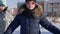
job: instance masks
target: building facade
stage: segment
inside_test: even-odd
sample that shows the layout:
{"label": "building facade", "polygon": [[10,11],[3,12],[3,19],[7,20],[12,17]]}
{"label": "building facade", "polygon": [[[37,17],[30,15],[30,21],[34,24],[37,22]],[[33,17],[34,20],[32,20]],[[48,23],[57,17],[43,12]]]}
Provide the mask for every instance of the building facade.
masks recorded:
{"label": "building facade", "polygon": [[50,15],[52,17],[56,17],[60,15],[59,12],[60,14],[60,0],[45,0],[44,3],[44,12],[48,17]]}

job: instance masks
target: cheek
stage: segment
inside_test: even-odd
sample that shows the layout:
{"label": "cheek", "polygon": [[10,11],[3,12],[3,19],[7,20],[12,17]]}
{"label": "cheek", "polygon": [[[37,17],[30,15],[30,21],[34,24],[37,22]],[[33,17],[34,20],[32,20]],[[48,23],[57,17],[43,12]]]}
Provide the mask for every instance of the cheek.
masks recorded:
{"label": "cheek", "polygon": [[31,6],[27,4],[26,7],[29,8]]}
{"label": "cheek", "polygon": [[32,7],[35,7],[35,5],[32,5]]}
{"label": "cheek", "polygon": [[28,5],[26,5],[27,7],[27,8],[31,9],[29,8],[34,9],[35,7],[35,5],[26,4]]}
{"label": "cheek", "polygon": [[31,5],[31,8],[35,8],[35,5]]}
{"label": "cheek", "polygon": [[3,10],[3,7],[0,7],[0,10]]}

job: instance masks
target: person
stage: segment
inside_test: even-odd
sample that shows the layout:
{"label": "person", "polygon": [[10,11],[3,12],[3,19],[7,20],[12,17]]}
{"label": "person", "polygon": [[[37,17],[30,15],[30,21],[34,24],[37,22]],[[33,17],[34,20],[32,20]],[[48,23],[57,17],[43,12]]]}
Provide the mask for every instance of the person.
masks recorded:
{"label": "person", "polygon": [[5,29],[6,24],[5,17],[5,12],[7,9],[7,8],[4,4],[0,4],[0,34],[3,34]]}
{"label": "person", "polygon": [[22,5],[18,11],[20,11],[18,13],[12,22],[4,33],[5,34],[12,34],[16,28],[20,25],[21,27],[20,34],[41,34],[40,30],[39,25],[40,24],[46,29],[54,34],[60,34],[60,29],[59,29],[50,23],[49,22],[46,18],[44,14],[43,16],[42,7],[42,6],[38,4],[37,4],[36,0],[26,0],[26,3]]}
{"label": "person", "polygon": [[1,34],[5,33],[3,32],[6,31],[7,28],[11,22],[11,20],[12,22],[14,18],[12,14],[10,12],[12,11],[9,11],[8,7],[5,2],[6,1],[0,0],[0,34]]}

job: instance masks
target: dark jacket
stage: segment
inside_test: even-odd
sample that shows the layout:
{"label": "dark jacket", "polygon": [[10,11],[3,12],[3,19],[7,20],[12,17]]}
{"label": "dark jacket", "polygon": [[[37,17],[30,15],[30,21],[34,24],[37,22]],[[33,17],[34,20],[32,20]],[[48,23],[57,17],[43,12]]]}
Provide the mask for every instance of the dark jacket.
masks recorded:
{"label": "dark jacket", "polygon": [[[22,14],[18,14],[13,21],[9,26],[7,30],[6,30],[4,34],[12,34],[15,29],[16,29],[20,24],[21,28],[20,34],[41,34],[40,32],[39,23],[41,25],[46,29],[54,34],[60,34],[60,30],[50,23],[49,22],[45,17],[45,16],[41,14],[38,18],[32,18],[34,17],[27,15],[29,14],[24,13]],[[25,13],[27,10],[24,10]]]}

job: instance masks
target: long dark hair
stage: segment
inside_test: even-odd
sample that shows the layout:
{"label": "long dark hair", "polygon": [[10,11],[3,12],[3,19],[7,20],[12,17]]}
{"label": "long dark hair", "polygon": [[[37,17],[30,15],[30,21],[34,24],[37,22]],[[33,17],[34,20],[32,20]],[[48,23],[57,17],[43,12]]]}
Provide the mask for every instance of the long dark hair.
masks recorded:
{"label": "long dark hair", "polygon": [[3,10],[5,12],[6,11],[8,7],[4,7],[6,8]]}

